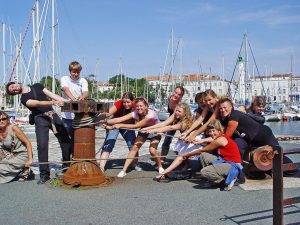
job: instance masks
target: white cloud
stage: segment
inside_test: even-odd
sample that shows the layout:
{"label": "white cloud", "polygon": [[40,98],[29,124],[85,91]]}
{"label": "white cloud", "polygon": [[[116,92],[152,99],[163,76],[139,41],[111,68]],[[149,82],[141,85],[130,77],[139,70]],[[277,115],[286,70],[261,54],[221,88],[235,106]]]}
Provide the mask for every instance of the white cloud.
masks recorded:
{"label": "white cloud", "polygon": [[221,21],[223,23],[232,23],[237,21],[238,22],[259,22],[272,26],[287,24],[291,24],[300,23],[300,15],[298,15],[294,13],[295,9],[300,7],[300,6],[296,6],[285,5],[266,9],[262,9],[258,10],[252,9],[252,11],[242,11],[236,12],[235,10],[235,15],[230,14],[223,17]]}
{"label": "white cloud", "polygon": [[276,48],[269,49],[265,52],[272,55],[279,55],[292,54],[294,52],[295,48],[294,46],[288,46],[290,47]]}
{"label": "white cloud", "polygon": [[158,9],[155,11],[158,13],[159,17],[165,20],[171,21],[175,22],[188,20],[196,18],[200,16],[206,15],[214,12],[218,9],[213,4],[209,3],[200,3],[196,5],[192,5],[190,8],[181,7],[183,8],[177,8],[173,7]]}

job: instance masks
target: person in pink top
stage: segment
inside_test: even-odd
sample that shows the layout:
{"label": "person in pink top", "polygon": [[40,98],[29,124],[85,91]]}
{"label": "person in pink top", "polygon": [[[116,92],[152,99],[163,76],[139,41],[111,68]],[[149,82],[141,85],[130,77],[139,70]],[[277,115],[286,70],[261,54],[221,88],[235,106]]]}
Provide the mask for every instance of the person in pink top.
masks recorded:
{"label": "person in pink top", "polygon": [[[108,120],[106,128],[109,129],[117,129],[121,128],[126,129],[136,129],[143,128],[154,125],[160,122],[156,112],[149,108],[148,102],[142,97],[135,98],[136,107],[134,111],[124,116]],[[124,178],[127,174],[127,170],[130,165],[133,161],[142,145],[144,144],[147,139],[150,140],[150,144],[149,151],[154,158],[158,166],[159,173],[161,173],[165,170],[162,167],[161,161],[157,153],[157,149],[161,136],[157,134],[149,134],[138,132],[136,139],[130,151],[126,160],[122,171],[118,175],[119,178]],[[132,124],[124,123],[124,121],[129,121],[127,120],[134,119],[136,123]]]}

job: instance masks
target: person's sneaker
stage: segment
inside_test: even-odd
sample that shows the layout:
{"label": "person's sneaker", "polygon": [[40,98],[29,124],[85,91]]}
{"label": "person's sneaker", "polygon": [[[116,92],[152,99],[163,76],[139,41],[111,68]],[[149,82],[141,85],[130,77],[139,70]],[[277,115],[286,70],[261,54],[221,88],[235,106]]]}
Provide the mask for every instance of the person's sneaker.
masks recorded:
{"label": "person's sneaker", "polygon": [[58,170],[56,170],[55,174],[58,178],[58,176],[63,176],[64,174],[68,169],[68,167],[63,168]]}
{"label": "person's sneaker", "polygon": [[122,178],[126,176],[128,174],[122,170],[122,172],[121,170],[117,176],[118,178]]}
{"label": "person's sneaker", "polygon": [[143,171],[142,168],[139,163],[136,163],[134,166],[135,171],[138,171],[139,172]]}
{"label": "person's sneaker", "polygon": [[159,167],[158,170],[159,174],[162,174],[164,172],[164,168],[163,167]]}
{"label": "person's sneaker", "polygon": [[230,191],[234,185],[236,180],[238,179],[236,178],[232,180],[231,183],[224,187],[224,191]]}
{"label": "person's sneaker", "polygon": [[43,184],[47,182],[50,178],[48,175],[42,175],[37,183],[38,184]]}

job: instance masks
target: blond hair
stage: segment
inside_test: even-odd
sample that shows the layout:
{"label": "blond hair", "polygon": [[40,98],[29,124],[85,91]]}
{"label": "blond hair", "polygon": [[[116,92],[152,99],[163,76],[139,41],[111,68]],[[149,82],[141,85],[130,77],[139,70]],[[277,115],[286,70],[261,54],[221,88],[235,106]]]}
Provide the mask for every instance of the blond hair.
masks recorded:
{"label": "blond hair", "polygon": [[82,68],[81,64],[77,61],[74,61],[70,63],[69,66],[69,70],[70,72],[73,71],[81,72]]}
{"label": "blond hair", "polygon": [[178,121],[176,122],[181,122],[182,124],[182,129],[185,130],[189,129],[191,126],[193,122],[193,118],[189,105],[185,103],[180,103],[176,106],[182,108],[184,112],[184,114],[183,118],[182,118]]}
{"label": "blond hair", "polygon": [[210,121],[208,125],[207,126],[207,131],[212,130],[210,129],[215,129],[222,132],[223,133],[224,133],[224,129],[220,121],[216,119],[217,120],[214,120]]}

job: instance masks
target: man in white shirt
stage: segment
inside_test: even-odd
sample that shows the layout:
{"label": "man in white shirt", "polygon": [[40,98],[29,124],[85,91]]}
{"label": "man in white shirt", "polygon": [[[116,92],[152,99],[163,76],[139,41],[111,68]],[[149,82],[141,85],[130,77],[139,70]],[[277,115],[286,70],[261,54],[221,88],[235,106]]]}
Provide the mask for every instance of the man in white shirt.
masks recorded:
{"label": "man in white shirt", "polygon": [[[61,81],[62,97],[68,100],[73,101],[78,101],[85,100],[88,96],[88,84],[87,80],[79,76],[82,69],[82,67],[79,62],[75,61],[74,61],[69,64],[69,66],[70,76],[62,76]],[[62,119],[63,123],[66,128],[71,139],[72,145],[72,149],[71,154],[73,154],[74,138],[74,130],[72,126],[72,122],[75,116],[74,113],[68,112],[62,112]]]}

